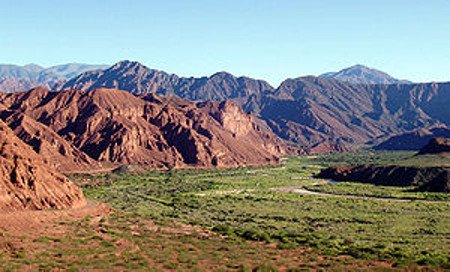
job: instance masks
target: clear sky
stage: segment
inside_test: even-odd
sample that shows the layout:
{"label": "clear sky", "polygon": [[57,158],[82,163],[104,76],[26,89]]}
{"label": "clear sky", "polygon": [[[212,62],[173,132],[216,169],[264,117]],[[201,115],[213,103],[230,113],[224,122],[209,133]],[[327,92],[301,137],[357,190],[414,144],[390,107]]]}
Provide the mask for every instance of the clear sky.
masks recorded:
{"label": "clear sky", "polygon": [[285,78],[319,74],[340,69],[357,63],[383,70],[396,77],[416,81],[450,81],[450,0],[444,0],[228,0],[218,1],[208,0],[157,0],[0,0],[0,63],[22,64],[35,63],[45,66],[73,62],[111,64],[124,59],[136,60],[150,67],[185,76],[209,75],[219,70],[264,79],[275,85]]}

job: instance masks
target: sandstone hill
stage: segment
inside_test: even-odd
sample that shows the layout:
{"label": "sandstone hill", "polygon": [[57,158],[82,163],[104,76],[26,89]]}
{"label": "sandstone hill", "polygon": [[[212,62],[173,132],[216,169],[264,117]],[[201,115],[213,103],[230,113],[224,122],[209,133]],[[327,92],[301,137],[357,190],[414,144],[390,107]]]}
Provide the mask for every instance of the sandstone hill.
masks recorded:
{"label": "sandstone hill", "polygon": [[81,191],[65,177],[57,172],[48,165],[27,145],[17,138],[5,123],[0,120],[0,212],[10,212],[22,210],[60,209],[81,207],[87,204]]}
{"label": "sandstone hill", "polygon": [[241,108],[231,101],[195,103],[175,97],[160,97],[152,94],[140,96],[135,96],[127,92],[111,89],[99,89],[87,92],[74,90],[58,92],[51,92],[40,87],[28,92],[0,95],[0,104],[4,106],[0,113],[0,117],[10,124],[19,137],[28,143],[51,163],[71,168],[61,163],[65,157],[73,166],[82,167],[86,164],[92,164],[91,160],[116,164],[137,164],[155,168],[190,167],[225,167],[268,164],[276,163],[280,155],[286,154],[285,144],[271,132],[258,124],[254,117],[243,112]]}
{"label": "sandstone hill", "polygon": [[73,172],[80,172],[92,170],[100,167],[101,165],[81,151],[71,143],[59,135],[47,126],[37,121],[22,113],[12,113],[4,111],[1,117],[20,139],[33,148],[33,150],[41,156],[43,160],[50,164],[58,170],[66,173]]}

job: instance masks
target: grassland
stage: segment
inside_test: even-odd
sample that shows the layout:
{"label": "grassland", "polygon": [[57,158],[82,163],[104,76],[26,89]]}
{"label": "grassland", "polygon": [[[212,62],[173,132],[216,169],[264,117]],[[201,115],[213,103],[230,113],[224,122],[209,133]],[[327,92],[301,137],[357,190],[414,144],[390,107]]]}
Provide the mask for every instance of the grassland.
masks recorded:
{"label": "grassland", "polygon": [[[450,269],[450,200],[447,194],[415,192],[413,188],[379,187],[368,184],[348,183],[331,183],[310,177],[326,166],[338,163],[376,163],[383,164],[411,158],[412,153],[383,153],[360,152],[343,155],[333,155],[314,157],[292,157],[277,167],[243,168],[224,170],[181,170],[165,172],[149,172],[143,175],[113,174],[95,176],[83,175],[70,177],[82,186],[87,197],[108,203],[119,212],[101,222],[93,229],[92,224],[88,222],[71,223],[72,234],[56,241],[54,237],[40,237],[34,242],[41,247],[50,246],[55,250],[50,254],[45,252],[13,256],[0,255],[0,269],[22,267],[28,262],[44,270],[64,267],[69,268],[106,269],[110,268],[148,270],[150,266],[158,270],[221,270],[262,271],[318,269],[323,270],[361,269],[365,266],[382,270],[386,266],[401,269],[419,269],[422,265],[431,270]],[[322,195],[281,192],[279,188],[298,188],[326,194]],[[198,231],[175,233],[171,229],[180,224],[199,227]],[[117,244],[123,241],[132,249],[130,253],[117,252]]]}

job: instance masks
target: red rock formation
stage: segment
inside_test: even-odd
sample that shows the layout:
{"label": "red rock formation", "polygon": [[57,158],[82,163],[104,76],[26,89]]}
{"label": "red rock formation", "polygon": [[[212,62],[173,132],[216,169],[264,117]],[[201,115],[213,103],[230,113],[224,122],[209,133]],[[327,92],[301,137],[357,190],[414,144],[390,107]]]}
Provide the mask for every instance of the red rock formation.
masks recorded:
{"label": "red rock formation", "polygon": [[77,148],[71,143],[67,141],[47,126],[21,113],[15,113],[5,118],[5,121],[18,137],[27,144],[31,146],[35,152],[39,154],[44,161],[50,164],[59,171],[67,173],[68,172],[80,172],[100,167],[100,164],[88,156]]}
{"label": "red rock formation", "polygon": [[57,209],[74,208],[83,206],[87,203],[81,191],[65,177],[54,170],[48,165],[27,145],[17,138],[7,125],[2,121],[0,121],[0,211],[4,212],[8,212],[20,210],[38,210],[50,208]]}
{"label": "red rock formation", "polygon": [[[179,167],[227,167],[249,165],[256,165],[276,163],[279,156],[285,154],[285,145],[273,134],[256,123],[253,117],[246,114],[237,106],[230,102],[217,102],[195,103],[172,97],[159,97],[152,95],[137,97],[127,92],[110,89],[98,89],[90,92],[76,91],[50,92],[43,89],[37,89],[27,92],[0,96],[0,103],[6,108],[0,116],[6,120],[15,114],[24,115],[48,128],[60,137],[53,146],[71,147],[69,152],[59,153],[63,155],[69,153],[78,157],[75,153],[79,150],[95,160],[123,164],[138,164],[156,168]],[[19,132],[24,130],[24,122],[14,128]],[[9,120],[12,125],[16,117]],[[67,142],[71,145],[62,144]]]}

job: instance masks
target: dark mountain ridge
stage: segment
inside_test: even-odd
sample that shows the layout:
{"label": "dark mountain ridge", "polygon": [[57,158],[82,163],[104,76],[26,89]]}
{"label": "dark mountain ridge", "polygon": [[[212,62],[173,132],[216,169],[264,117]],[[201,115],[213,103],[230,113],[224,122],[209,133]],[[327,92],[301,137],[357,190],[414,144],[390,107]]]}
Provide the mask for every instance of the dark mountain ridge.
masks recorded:
{"label": "dark mountain ridge", "polygon": [[171,74],[162,71],[151,69],[137,62],[131,61],[122,61],[114,65],[107,69],[88,72],[82,74],[70,80],[58,88],[58,90],[74,89],[86,91],[92,90],[98,88],[114,88],[124,90],[134,94],[143,94],[154,93],[162,95],[173,95],[193,101],[220,101],[228,99],[236,99],[243,98],[256,93],[263,93],[274,89],[266,82],[261,80],[257,80],[246,77],[237,77],[225,72],[220,72],[208,77],[195,78],[193,77],[186,78]]}

